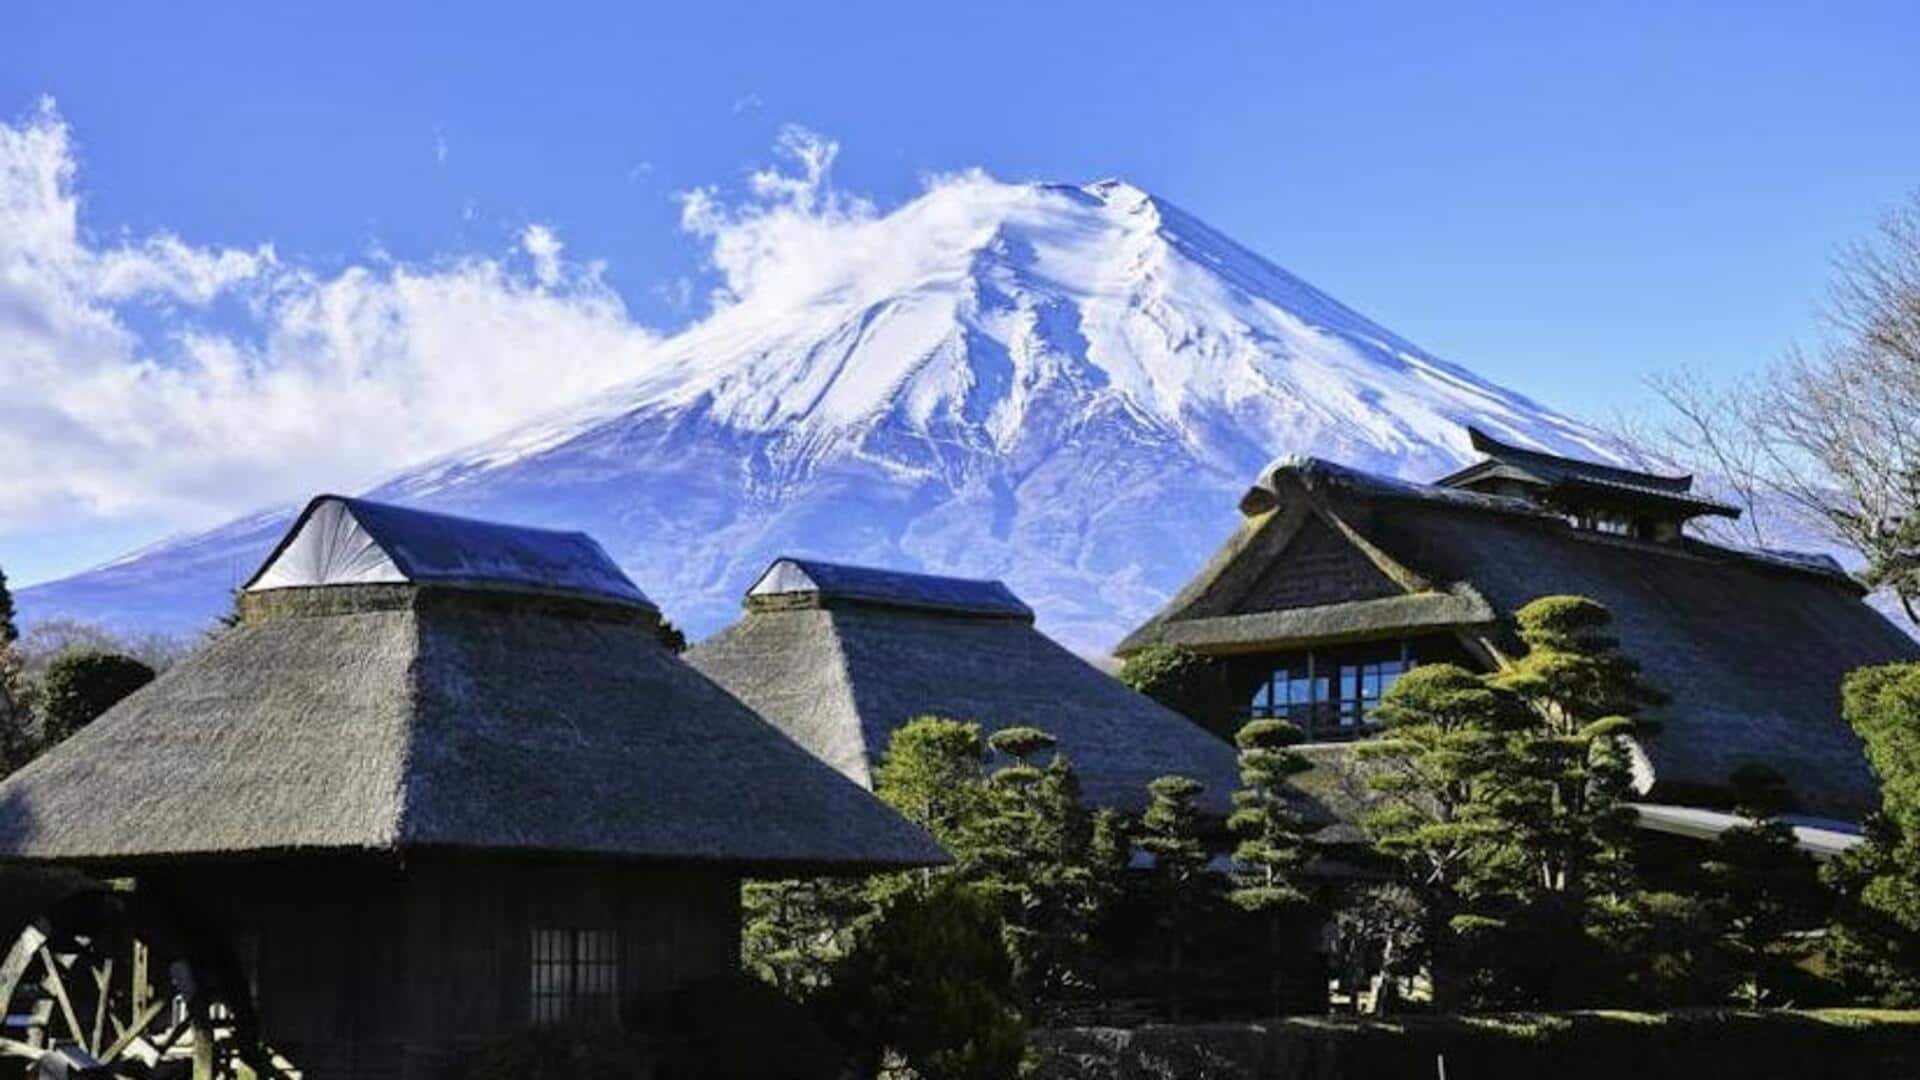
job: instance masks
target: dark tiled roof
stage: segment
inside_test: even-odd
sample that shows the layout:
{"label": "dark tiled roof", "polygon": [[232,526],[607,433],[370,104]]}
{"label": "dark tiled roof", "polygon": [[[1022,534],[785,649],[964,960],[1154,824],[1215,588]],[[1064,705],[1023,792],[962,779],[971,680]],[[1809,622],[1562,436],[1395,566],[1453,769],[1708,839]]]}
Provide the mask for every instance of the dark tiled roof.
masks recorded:
{"label": "dark tiled roof", "polygon": [[248,590],[389,582],[568,595],[652,609],[654,605],[592,538],[583,532],[558,531],[454,516],[344,496],[322,495],[312,500],[247,585]]}
{"label": "dark tiled roof", "polygon": [[1693,478],[1687,475],[1665,476],[1603,463],[1561,456],[1499,441],[1478,428],[1468,428],[1472,447],[1488,456],[1488,460],[1470,466],[1436,482],[1439,487],[1459,487],[1496,469],[1506,475],[1520,475],[1551,489],[1616,497],[1688,510],[1694,513],[1738,517],[1740,510],[1692,492]]}
{"label": "dark tiled roof", "polygon": [[947,577],[789,557],[778,558],[747,591],[747,605],[775,605],[786,599],[803,599],[807,603],[828,604],[839,601],[1032,620],[1035,613],[1000,581]]}

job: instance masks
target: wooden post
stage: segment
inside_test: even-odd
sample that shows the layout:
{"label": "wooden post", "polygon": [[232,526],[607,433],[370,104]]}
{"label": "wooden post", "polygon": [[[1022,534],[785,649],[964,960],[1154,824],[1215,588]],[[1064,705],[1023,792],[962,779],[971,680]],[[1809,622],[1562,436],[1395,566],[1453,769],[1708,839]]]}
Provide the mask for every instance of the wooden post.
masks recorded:
{"label": "wooden post", "polygon": [[210,1022],[203,1018],[195,1018],[192,1023],[191,1031],[192,1041],[192,1080],[216,1080],[214,1035]]}

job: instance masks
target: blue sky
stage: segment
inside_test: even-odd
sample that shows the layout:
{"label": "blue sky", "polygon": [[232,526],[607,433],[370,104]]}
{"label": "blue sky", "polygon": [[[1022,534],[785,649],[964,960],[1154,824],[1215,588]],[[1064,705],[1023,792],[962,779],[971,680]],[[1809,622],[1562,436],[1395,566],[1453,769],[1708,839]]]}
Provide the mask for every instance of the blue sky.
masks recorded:
{"label": "blue sky", "polygon": [[[1830,255],[1920,182],[1920,8],[1907,4],[1178,4],[492,5],[28,4],[0,14],[0,124],[64,135],[15,147],[67,170],[89,267],[83,300],[139,340],[216,326],[246,338],[245,298],[216,283],[251,272],[215,256],[270,258],[336,286],[361,270],[397,292],[416,276],[482,259],[476,280],[433,278],[449,294],[498,274],[539,277],[529,225],[564,244],[563,285],[666,333],[701,314],[703,244],[682,230],[677,193],[707,185],[736,190],[789,122],[838,140],[837,186],[890,207],[920,191],[925,176],[977,166],[1008,180],[1124,177],[1177,203],[1433,352],[1573,413],[1597,418],[1644,401],[1643,375],[1689,365],[1728,375],[1759,366],[1808,333]],[[258,502],[265,480],[185,460],[137,481],[1,480],[0,561],[17,580],[44,579]],[[131,250],[168,283],[131,301],[99,285],[101,254]],[[408,448],[471,434],[451,421]],[[194,258],[155,251],[154,236],[177,236]],[[169,357],[155,343],[113,355]],[[156,430],[146,443],[163,450],[179,439]]]}

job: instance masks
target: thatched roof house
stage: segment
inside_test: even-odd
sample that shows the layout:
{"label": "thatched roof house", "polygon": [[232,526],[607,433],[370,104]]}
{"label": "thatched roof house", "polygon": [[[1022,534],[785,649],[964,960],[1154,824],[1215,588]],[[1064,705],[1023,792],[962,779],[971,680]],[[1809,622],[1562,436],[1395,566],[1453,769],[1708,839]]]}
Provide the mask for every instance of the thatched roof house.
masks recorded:
{"label": "thatched roof house", "polygon": [[918,865],[940,857],[923,834],[819,763],[655,641],[656,609],[589,536],[475,522],[335,496],[315,499],[241,595],[246,620],[0,786],[0,858],[102,862],[261,852],[463,850],[528,851],[832,868]]}
{"label": "thatched roof house", "polygon": [[171,896],[245,955],[265,1032],[313,1076],[425,1075],[439,1055],[517,1023],[625,1015],[691,980],[734,971],[738,958],[740,877],[758,873],[849,873],[927,865],[944,858],[929,836],[801,748],[658,643],[658,611],[588,536],[483,523],[331,496],[313,501],[241,595],[242,622],[0,785],[0,860],[57,863],[140,878],[142,893]]}
{"label": "thatched roof house", "polygon": [[1327,766],[1303,784],[1349,819],[1365,794],[1335,744],[1368,731],[1368,713],[1401,670],[1421,661],[1448,660],[1490,670],[1519,649],[1508,620],[1517,607],[1545,594],[1584,594],[1610,607],[1624,648],[1673,701],[1652,714],[1662,729],[1639,743],[1638,784],[1648,800],[1712,805],[1735,768],[1754,761],[1779,771],[1806,813],[1855,821],[1873,804],[1874,790],[1859,744],[1840,718],[1838,692],[1843,675],[1863,665],[1920,657],[1920,646],[1861,600],[1864,591],[1830,558],[1731,548],[1684,534],[1690,517],[1738,512],[1693,494],[1689,478],[1656,476],[1512,447],[1474,432],[1487,460],[1432,485],[1405,483],[1309,458],[1284,458],[1266,471],[1242,500],[1243,523],[1210,564],[1156,615],[1119,645],[1122,655],[1158,643],[1184,646],[1217,659],[1219,707],[1239,714],[1290,715],[1328,747],[1312,750]]}
{"label": "thatched roof house", "polygon": [[741,621],[690,650],[686,659],[849,778],[867,786],[893,730],[913,717],[929,714],[978,721],[988,730],[1029,724],[1053,733],[1080,774],[1086,796],[1096,804],[1132,810],[1145,804],[1147,782],[1168,772],[1189,775],[1206,785],[1205,805],[1223,813],[1238,779],[1234,750],[1179,715],[1130,690],[1035,629],[1031,610],[999,582],[956,579],[786,558],[776,560],[746,594]]}

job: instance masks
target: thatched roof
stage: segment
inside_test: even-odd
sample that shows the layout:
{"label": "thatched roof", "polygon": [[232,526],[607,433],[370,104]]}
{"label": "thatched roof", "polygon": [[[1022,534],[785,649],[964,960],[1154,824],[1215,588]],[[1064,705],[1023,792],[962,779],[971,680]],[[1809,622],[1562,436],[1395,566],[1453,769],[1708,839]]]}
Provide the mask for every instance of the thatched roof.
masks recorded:
{"label": "thatched roof", "polygon": [[[1203,651],[1246,652],[1263,646],[1245,631],[1261,618],[1278,629],[1264,647],[1279,651],[1317,643],[1310,626],[1338,641],[1358,608],[1385,615],[1396,602],[1408,605],[1407,629],[1432,628],[1431,612],[1452,607],[1470,589],[1498,618],[1475,625],[1464,619],[1451,629],[1471,651],[1495,661],[1519,650],[1508,621],[1516,609],[1544,594],[1577,594],[1609,606],[1624,650],[1642,663],[1646,679],[1673,698],[1652,713],[1662,730],[1641,742],[1643,779],[1656,798],[1683,803],[1714,795],[1740,765],[1757,761],[1780,771],[1807,812],[1855,820],[1873,805],[1875,789],[1856,738],[1840,718],[1838,689],[1845,674],[1863,665],[1920,658],[1920,646],[1861,600],[1862,589],[1828,559],[1743,550],[1686,538],[1668,542],[1631,539],[1573,527],[1562,517],[1522,500],[1382,478],[1314,459],[1285,459],[1268,471],[1241,502],[1247,518],[1219,556],[1161,612],[1122,643],[1122,652],[1160,641],[1178,641]],[[1313,522],[1341,537],[1407,595],[1402,600],[1356,599],[1342,618],[1310,610],[1251,612],[1245,602],[1253,581],[1286,565],[1288,537]],[[1368,632],[1386,632],[1376,619]]]}
{"label": "thatched roof", "polygon": [[849,568],[822,575],[820,563],[806,563],[816,581],[859,580],[868,585],[910,577],[911,589],[892,596],[884,588],[792,590],[777,604],[765,593],[749,596],[742,620],[689,651],[687,660],[845,775],[866,786],[893,730],[913,717],[929,714],[976,721],[989,730],[1029,724],[1052,733],[1077,769],[1090,802],[1125,809],[1144,806],[1148,781],[1171,772],[1189,775],[1206,785],[1205,804],[1223,813],[1238,779],[1234,749],[1184,718],[1129,689],[1042,634],[1004,602],[988,610],[937,609],[925,602],[925,595],[982,597],[1001,592],[1024,612],[1024,606],[1000,585]]}
{"label": "thatched roof", "polygon": [[[518,590],[499,577],[480,587],[387,583],[273,589],[243,597],[246,622],[175,666],[66,742],[0,784],[0,858],[112,864],[263,852],[455,850],[669,860],[724,861],[746,869],[827,870],[924,865],[942,858],[929,837],[789,740],[657,643],[655,614],[621,589],[561,596],[540,581]],[[474,535],[462,524],[444,542]]]}

